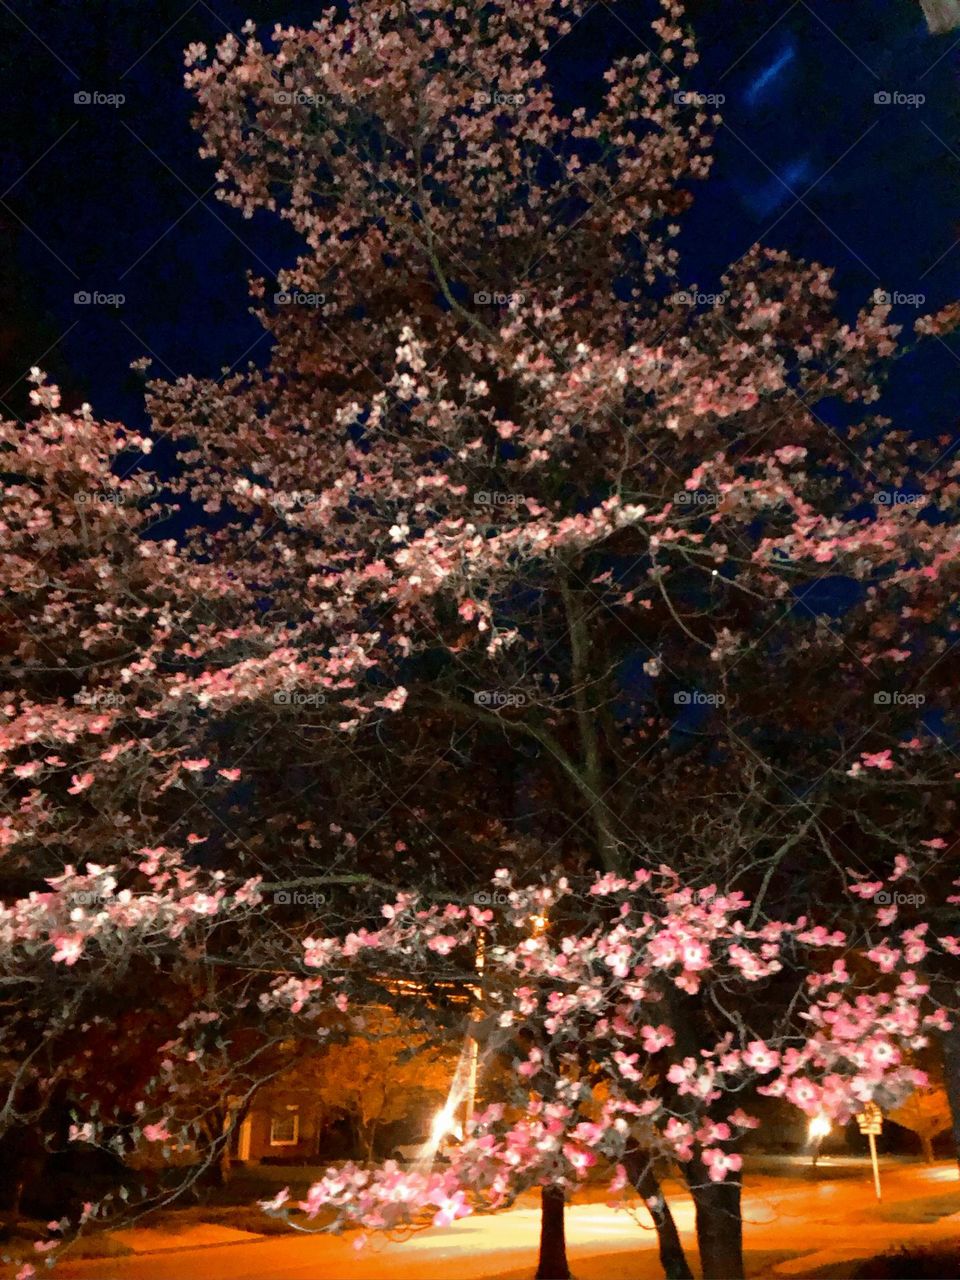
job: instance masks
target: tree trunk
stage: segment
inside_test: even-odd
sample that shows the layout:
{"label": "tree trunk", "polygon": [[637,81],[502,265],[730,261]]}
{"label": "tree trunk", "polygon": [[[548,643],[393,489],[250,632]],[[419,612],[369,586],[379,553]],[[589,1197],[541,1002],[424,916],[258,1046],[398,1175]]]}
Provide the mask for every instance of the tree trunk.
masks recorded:
{"label": "tree trunk", "polygon": [[934,1152],[931,1137],[927,1134],[919,1134],[920,1138],[923,1158],[926,1163],[930,1164],[934,1164]]}
{"label": "tree trunk", "polygon": [[571,1280],[565,1248],[565,1196],[562,1188],[554,1186],[543,1186],[541,1190],[541,1226],[539,1262],[535,1280]]}
{"label": "tree trunk", "polygon": [[742,1246],[741,1187],[739,1179],[729,1172],[725,1181],[713,1183],[707,1177],[707,1171],[699,1162],[688,1170],[688,1179],[695,1206],[697,1235],[703,1280],[744,1280],[744,1267]]}
{"label": "tree trunk", "polygon": [[625,1158],[625,1167],[634,1186],[647,1203],[657,1229],[660,1260],[663,1267],[665,1280],[693,1280],[693,1275],[686,1258],[675,1220],[663,1194],[649,1157],[640,1152],[629,1152]]}
{"label": "tree trunk", "polygon": [[956,1159],[960,1165],[960,1024],[955,1020],[951,1030],[942,1032],[941,1037],[944,1059],[944,1084],[950,1107],[952,1122],[951,1126]]}

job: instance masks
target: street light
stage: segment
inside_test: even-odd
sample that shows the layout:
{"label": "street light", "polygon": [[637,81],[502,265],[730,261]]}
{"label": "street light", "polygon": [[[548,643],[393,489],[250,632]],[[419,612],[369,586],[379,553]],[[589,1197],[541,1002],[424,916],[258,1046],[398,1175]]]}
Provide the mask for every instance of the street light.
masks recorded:
{"label": "street light", "polygon": [[820,1152],[822,1141],[831,1131],[831,1121],[827,1115],[820,1113],[811,1118],[808,1127],[808,1140],[814,1144],[812,1156],[812,1166],[816,1167]]}

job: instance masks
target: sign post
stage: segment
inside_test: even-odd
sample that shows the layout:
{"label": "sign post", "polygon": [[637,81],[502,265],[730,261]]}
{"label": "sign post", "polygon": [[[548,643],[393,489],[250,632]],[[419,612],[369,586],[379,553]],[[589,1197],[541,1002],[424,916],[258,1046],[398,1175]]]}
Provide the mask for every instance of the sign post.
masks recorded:
{"label": "sign post", "polygon": [[861,1133],[867,1136],[871,1157],[875,1191],[877,1200],[881,1201],[881,1188],[875,1137],[882,1132],[882,1113],[879,1106],[875,1102],[871,1101],[865,1104],[864,1111],[855,1116]]}

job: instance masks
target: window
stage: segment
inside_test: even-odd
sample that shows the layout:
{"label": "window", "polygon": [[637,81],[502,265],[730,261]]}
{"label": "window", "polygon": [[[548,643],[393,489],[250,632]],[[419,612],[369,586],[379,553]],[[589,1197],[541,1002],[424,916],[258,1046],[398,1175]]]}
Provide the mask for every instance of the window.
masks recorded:
{"label": "window", "polygon": [[299,1138],[299,1111],[297,1106],[287,1106],[282,1114],[271,1118],[270,1133],[270,1146],[276,1146],[295,1145]]}

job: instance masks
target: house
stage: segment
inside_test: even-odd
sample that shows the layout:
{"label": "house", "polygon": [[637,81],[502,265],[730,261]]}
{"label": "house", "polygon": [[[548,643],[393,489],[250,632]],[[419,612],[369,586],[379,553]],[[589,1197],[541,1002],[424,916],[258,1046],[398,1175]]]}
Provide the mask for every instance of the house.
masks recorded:
{"label": "house", "polygon": [[231,1146],[231,1159],[239,1163],[259,1163],[266,1161],[305,1163],[328,1157],[329,1151],[320,1149],[325,1130],[324,1116],[312,1092],[281,1080],[258,1091],[244,1118],[234,1131]]}

